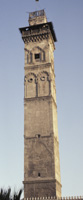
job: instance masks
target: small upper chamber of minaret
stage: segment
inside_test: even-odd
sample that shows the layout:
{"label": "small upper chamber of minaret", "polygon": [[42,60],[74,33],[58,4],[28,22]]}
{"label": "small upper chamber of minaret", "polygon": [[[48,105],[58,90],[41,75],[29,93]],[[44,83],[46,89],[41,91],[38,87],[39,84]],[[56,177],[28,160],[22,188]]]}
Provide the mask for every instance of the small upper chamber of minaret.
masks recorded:
{"label": "small upper chamber of minaret", "polygon": [[45,11],[43,10],[38,10],[40,11],[30,12],[29,15],[29,21],[28,19],[29,23],[30,26],[40,24],[47,23],[47,19],[45,13]]}

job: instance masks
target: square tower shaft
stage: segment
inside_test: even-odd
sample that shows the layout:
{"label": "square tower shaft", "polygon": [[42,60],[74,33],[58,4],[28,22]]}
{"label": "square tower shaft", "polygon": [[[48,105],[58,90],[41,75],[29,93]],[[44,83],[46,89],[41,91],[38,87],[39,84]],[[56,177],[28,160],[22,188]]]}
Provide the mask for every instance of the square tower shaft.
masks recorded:
{"label": "square tower shaft", "polygon": [[59,148],[58,130],[57,123],[57,116],[56,93],[55,81],[54,66],[54,56],[53,54],[55,47],[54,41],[55,43],[57,41],[52,22],[47,22],[45,11],[41,10],[42,11],[37,11],[29,14],[29,25],[31,26],[20,28],[20,32],[21,32],[25,47],[24,46],[25,56],[25,64],[24,69],[25,73],[24,80],[24,198],[39,197],[45,197],[52,196],[61,197],[61,184],[60,171]]}

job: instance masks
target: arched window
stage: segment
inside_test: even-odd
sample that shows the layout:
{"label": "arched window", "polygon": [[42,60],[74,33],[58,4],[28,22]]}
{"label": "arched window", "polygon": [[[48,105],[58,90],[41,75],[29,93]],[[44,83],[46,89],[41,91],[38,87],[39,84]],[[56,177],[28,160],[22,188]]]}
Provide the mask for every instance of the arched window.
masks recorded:
{"label": "arched window", "polygon": [[48,73],[44,72],[43,72],[39,74],[38,77],[38,96],[48,96],[49,94],[50,88],[49,83],[50,85],[48,78]]}
{"label": "arched window", "polygon": [[26,77],[25,81],[26,79],[25,84],[25,98],[29,98],[36,97],[36,75],[33,73],[29,73],[31,74],[26,75]]}

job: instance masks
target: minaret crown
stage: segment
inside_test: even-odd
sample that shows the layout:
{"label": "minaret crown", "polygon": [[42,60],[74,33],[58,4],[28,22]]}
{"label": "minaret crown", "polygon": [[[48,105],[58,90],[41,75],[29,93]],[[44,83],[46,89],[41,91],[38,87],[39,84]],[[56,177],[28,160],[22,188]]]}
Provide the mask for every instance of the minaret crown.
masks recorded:
{"label": "minaret crown", "polygon": [[40,11],[30,12],[29,15],[29,21],[28,19],[29,23],[30,26],[38,24],[46,23],[47,21],[46,14],[45,16],[45,11],[43,10],[38,10]]}

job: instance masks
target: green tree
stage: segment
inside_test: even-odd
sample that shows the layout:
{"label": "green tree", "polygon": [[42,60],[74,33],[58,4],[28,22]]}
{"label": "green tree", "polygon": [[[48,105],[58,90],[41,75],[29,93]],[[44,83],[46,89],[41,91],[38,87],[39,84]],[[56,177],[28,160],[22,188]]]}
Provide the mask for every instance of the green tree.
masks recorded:
{"label": "green tree", "polygon": [[14,192],[12,200],[20,200],[21,196],[23,190],[21,188],[18,192]]}
{"label": "green tree", "polygon": [[11,188],[8,188],[8,190],[6,190],[2,188],[0,190],[0,200],[12,200],[11,197]]}
{"label": "green tree", "polygon": [[20,200],[21,196],[23,190],[21,188],[18,192],[14,191],[14,193],[13,195],[11,195],[11,188],[8,188],[8,190],[6,190],[2,188],[0,190],[0,200]]}

